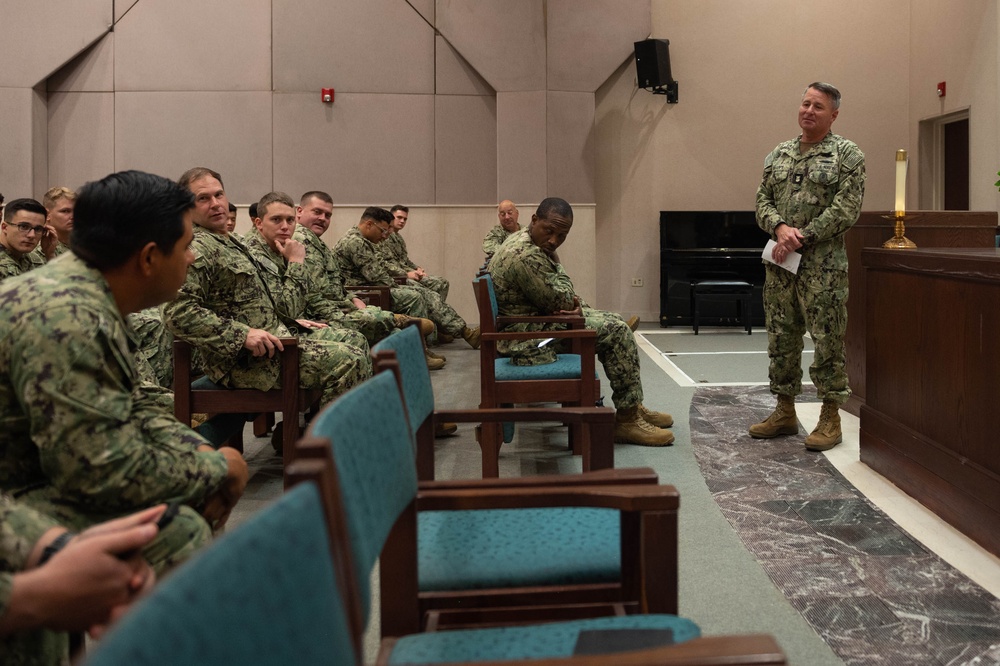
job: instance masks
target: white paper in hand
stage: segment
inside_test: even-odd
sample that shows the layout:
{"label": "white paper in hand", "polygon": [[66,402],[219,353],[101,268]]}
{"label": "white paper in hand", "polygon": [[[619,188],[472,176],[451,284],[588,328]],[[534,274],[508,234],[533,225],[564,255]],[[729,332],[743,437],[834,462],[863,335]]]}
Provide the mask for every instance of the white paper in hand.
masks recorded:
{"label": "white paper in hand", "polygon": [[775,261],[772,255],[773,251],[777,244],[774,240],[769,240],[766,245],[762,253],[762,258],[766,261],[779,266],[789,271],[794,274],[797,274],[798,269],[801,258],[800,254],[796,252],[792,252],[780,263]]}

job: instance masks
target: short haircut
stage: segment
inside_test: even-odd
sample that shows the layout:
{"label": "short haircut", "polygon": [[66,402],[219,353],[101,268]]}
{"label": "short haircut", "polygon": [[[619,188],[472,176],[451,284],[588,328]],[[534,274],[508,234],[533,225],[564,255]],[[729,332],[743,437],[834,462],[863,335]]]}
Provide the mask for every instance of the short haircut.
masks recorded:
{"label": "short haircut", "polygon": [[232,213],[236,213],[238,210],[234,203],[229,202],[229,212]]}
{"label": "short haircut", "polygon": [[300,205],[304,205],[311,198],[315,198],[332,205],[333,201],[332,197],[327,193],[322,191],[310,191],[303,194],[300,199]]}
{"label": "short haircut", "polygon": [[830,98],[834,110],[839,109],[841,101],[841,93],[836,87],[831,84],[822,82],[813,82],[807,86],[806,92],[810,89],[814,89],[826,95]]}
{"label": "short haircut", "polygon": [[398,211],[402,211],[408,214],[408,207],[400,204],[396,204],[391,208],[389,212],[394,215]]}
{"label": "short haircut", "polygon": [[44,195],[42,202],[44,206],[47,210],[55,209],[57,201],[64,198],[71,201],[75,201],[77,194],[71,190],[65,187],[58,186],[49,189]]}
{"label": "short haircut", "polygon": [[539,219],[549,219],[549,216],[554,213],[571,220],[573,219],[573,211],[569,203],[562,199],[557,197],[550,197],[543,200],[538,207],[535,214]]}
{"label": "short haircut", "polygon": [[383,222],[390,223],[394,220],[392,214],[384,208],[372,206],[374,207],[367,207],[364,212],[361,219],[362,221],[371,220],[378,222]]}
{"label": "short haircut", "polygon": [[185,187],[166,178],[139,171],[131,170],[111,174],[100,180],[87,183],[79,191],[74,214],[74,225],[70,239],[71,249],[89,265],[102,271],[119,267],[149,243],[154,242],[162,253],[172,255],[185,230],[184,213],[195,205],[193,194]]}
{"label": "short haircut", "polygon": [[184,172],[178,180],[178,184],[190,190],[193,182],[207,176],[211,176],[218,180],[224,189],[224,184],[220,174],[213,170],[206,167],[194,167]]}
{"label": "short haircut", "polygon": [[263,218],[267,213],[268,206],[274,203],[282,203],[294,209],[295,205],[292,199],[287,193],[274,191],[266,194],[260,199],[257,205],[257,211],[258,215],[255,217]]}
{"label": "short haircut", "polygon": [[257,213],[258,205],[259,203],[255,202],[250,204],[248,211],[249,215],[251,219],[255,219],[258,217]]}
{"label": "short haircut", "polygon": [[4,209],[4,221],[9,223],[16,213],[22,210],[32,213],[39,214],[45,217],[48,213],[44,206],[36,200],[29,198],[19,198],[9,202]]}

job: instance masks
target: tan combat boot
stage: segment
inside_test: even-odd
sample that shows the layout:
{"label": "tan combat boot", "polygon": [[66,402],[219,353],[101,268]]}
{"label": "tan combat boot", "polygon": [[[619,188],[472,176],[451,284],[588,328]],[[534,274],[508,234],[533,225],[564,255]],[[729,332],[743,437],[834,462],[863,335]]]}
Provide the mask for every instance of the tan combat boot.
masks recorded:
{"label": "tan combat boot", "polygon": [[429,347],[425,347],[425,356],[430,357],[428,358],[438,359],[442,361],[447,361],[446,357],[433,351]]}
{"label": "tan combat boot", "polygon": [[429,352],[429,351],[425,349],[425,359],[429,370],[435,370],[443,368],[445,364],[445,360],[438,357],[432,357]]}
{"label": "tan combat boot", "polygon": [[657,412],[649,409],[640,403],[638,408],[641,418],[650,424],[659,428],[670,428],[674,423],[672,416],[668,413]]}
{"label": "tan combat boot", "polygon": [[411,324],[419,326],[422,337],[426,337],[435,331],[435,325],[431,320],[424,318],[411,317],[406,315],[397,313],[393,315],[397,328],[402,328]]}
{"label": "tan combat boot", "polygon": [[658,447],[669,446],[673,443],[675,438],[671,431],[653,426],[645,421],[640,414],[638,406],[630,409],[619,409],[616,414],[616,421],[613,440],[617,443],[629,443],[644,446]]}
{"label": "tan combat boot", "polygon": [[806,449],[812,451],[823,451],[828,450],[842,442],[841,422],[838,403],[831,400],[824,400],[818,424],[811,434],[806,437],[805,442]]}
{"label": "tan combat boot", "polygon": [[776,409],[763,421],[749,427],[749,434],[755,438],[771,438],[781,435],[793,435],[798,433],[798,421],[795,413],[794,396],[778,395]]}
{"label": "tan combat boot", "polygon": [[474,349],[479,349],[480,345],[481,330],[479,326],[472,328],[466,326],[463,330],[462,335],[463,339]]}
{"label": "tan combat boot", "polygon": [[640,322],[640,316],[635,315],[630,317],[626,322],[630,329],[634,332],[637,328]]}
{"label": "tan combat boot", "polygon": [[445,422],[441,423],[437,423],[435,430],[435,438],[441,438],[449,436],[453,434],[457,431],[457,424],[450,422]]}
{"label": "tan combat boot", "polygon": [[438,344],[448,344],[454,341],[454,337],[447,333],[442,330],[438,334]]}

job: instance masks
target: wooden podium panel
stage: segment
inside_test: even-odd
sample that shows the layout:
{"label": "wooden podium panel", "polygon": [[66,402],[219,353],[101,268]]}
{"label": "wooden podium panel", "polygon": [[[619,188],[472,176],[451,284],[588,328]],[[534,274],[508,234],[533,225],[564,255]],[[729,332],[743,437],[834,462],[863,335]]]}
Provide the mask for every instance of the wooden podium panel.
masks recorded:
{"label": "wooden podium panel", "polygon": [[861,408],[860,459],[994,554],[1000,555],[1000,443],[997,407],[1000,393],[1000,249],[969,249],[863,250],[861,254],[866,276],[866,402]]}
{"label": "wooden podium panel", "polygon": [[[857,223],[847,232],[845,239],[849,265],[848,327],[845,340],[846,348],[846,366],[853,396],[842,408],[855,415],[859,415],[860,406],[866,401],[867,385],[865,366],[865,338],[866,328],[865,285],[866,277],[861,260],[862,248],[880,248],[884,242],[893,236],[895,222],[882,216],[893,215],[890,211],[873,211],[862,213]],[[916,211],[908,214],[914,217],[906,222],[906,236],[921,248],[945,248],[949,247],[994,248],[998,221],[998,212],[928,211]]]}

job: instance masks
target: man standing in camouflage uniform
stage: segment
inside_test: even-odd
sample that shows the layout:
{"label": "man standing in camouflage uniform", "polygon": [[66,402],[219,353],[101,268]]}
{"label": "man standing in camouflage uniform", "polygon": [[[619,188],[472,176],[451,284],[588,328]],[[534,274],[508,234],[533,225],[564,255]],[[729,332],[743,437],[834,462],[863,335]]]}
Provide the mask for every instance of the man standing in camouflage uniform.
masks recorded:
{"label": "man standing in camouflage uniform", "polygon": [[[154,523],[167,506],[161,505],[130,516],[97,525],[76,536],[49,517],[0,495],[0,663],[10,666],[25,664],[44,666],[63,664],[69,659],[67,631],[98,630],[127,609],[128,605],[155,582],[155,577],[138,550],[158,533]],[[135,553],[124,560],[122,554]]]}
{"label": "man standing in camouflage uniform", "polygon": [[[4,216],[0,226],[0,280],[25,273],[44,264],[46,259],[43,254],[36,250],[42,240],[48,236],[48,231],[45,225],[46,219],[46,212],[44,207],[34,199],[21,198],[11,201],[4,209]],[[54,246],[55,240],[48,240],[48,244]]]}
{"label": "man standing in camouflage uniform", "polygon": [[177,500],[185,505],[171,523],[143,552],[159,572],[187,558],[211,537],[210,525],[222,525],[247,484],[247,467],[240,453],[228,447],[215,452],[206,441],[173,417],[171,395],[141,386],[129,328],[122,316],[174,298],[191,261],[191,196],[169,180],[139,172],[122,172],[84,186],[78,197],[71,252],[39,269],[6,281],[0,289],[0,423],[0,489],[75,530],[165,501]]}
{"label": "man standing in camouflage uniform", "polygon": [[338,241],[333,251],[347,283],[390,286],[394,312],[401,304],[396,295],[405,296],[407,304],[415,300],[413,309],[404,312],[412,316],[428,318],[436,324],[439,330],[453,337],[462,337],[472,348],[479,348],[480,327],[470,328],[452,307],[447,304],[432,290],[416,287],[396,285],[392,275],[381,256],[377,253],[375,245],[388,236],[392,217],[387,210],[376,207],[370,207],[365,210],[359,223]]}
{"label": "man standing in camouflage uniform", "polygon": [[[566,314],[583,314],[587,328],[597,331],[596,351],[612,386],[612,399],[616,407],[615,441],[648,446],[669,446],[675,438],[668,428],[674,423],[671,415],[648,410],[642,403],[643,397],[637,348],[633,334],[628,325],[618,314],[592,309],[576,294],[571,281],[554,254],[570,231],[573,221],[572,207],[563,199],[547,198],[539,206],[527,230],[518,231],[500,246],[490,263],[490,272],[494,284],[499,316],[532,316]],[[555,343],[539,347],[538,340],[498,342],[498,351],[510,356],[515,365],[538,365],[555,362],[557,352]],[[503,331],[534,331],[561,328],[561,324],[527,324],[506,325]]]}
{"label": "man standing in camouflage uniform", "polygon": [[[197,166],[181,176],[179,182],[196,196],[193,220],[196,225],[192,247],[196,257],[176,300],[164,306],[164,320],[175,336],[191,343],[202,355],[206,375],[214,382],[223,386],[267,390],[280,386],[280,364],[276,352],[283,349],[279,338],[293,336],[292,330],[306,332],[283,307],[279,296],[270,292],[262,278],[260,267],[242,242],[225,232],[228,221],[228,202],[219,173]],[[299,377],[302,388],[321,388],[325,404],[371,376],[371,361],[366,349],[338,341],[323,329],[315,329],[300,338]],[[284,257],[294,249],[290,244],[284,244]]]}
{"label": "man standing in camouflage uniform", "polygon": [[448,280],[442,277],[427,274],[423,268],[417,265],[409,258],[407,246],[401,234],[408,221],[408,207],[398,204],[390,208],[390,213],[393,217],[389,236],[376,245],[376,249],[382,256],[391,273],[395,275],[406,275],[408,285],[423,287],[432,290],[438,294],[442,301],[446,300],[450,286]]}
{"label": "man standing in camouflage uniform", "polygon": [[519,212],[515,204],[509,200],[502,200],[497,208],[499,223],[490,230],[484,239],[482,247],[488,261],[504,241],[515,232],[520,230],[521,226],[518,222]]}
{"label": "man standing in camouflage uniform", "polygon": [[798,121],[803,133],[797,138],[780,144],[766,157],[763,178],[756,197],[757,222],[777,243],[772,255],[775,262],[783,262],[791,252],[802,251],[797,274],[766,262],[764,305],[769,341],[770,389],[777,397],[777,408],[767,419],[750,427],[750,436],[764,438],[798,433],[793,397],[801,393],[803,337],[807,329],[815,344],[815,357],[809,373],[823,404],[819,423],[805,441],[806,449],[817,451],[828,450],[842,441],[839,406],[850,397],[844,339],[847,321],[848,276],[844,234],[859,219],[866,179],[864,156],[856,144],[831,132],[831,127],[839,112],[841,94],[834,86],[819,82],[808,85],[799,108]]}

